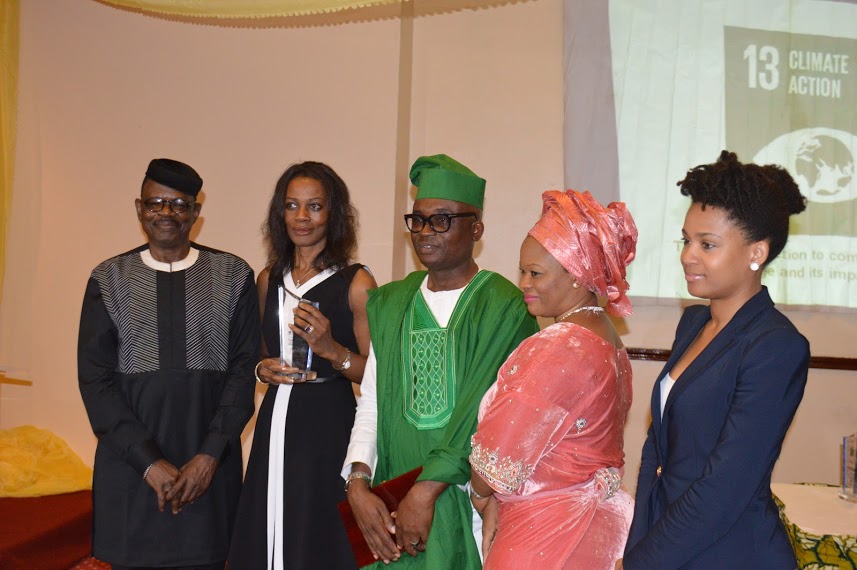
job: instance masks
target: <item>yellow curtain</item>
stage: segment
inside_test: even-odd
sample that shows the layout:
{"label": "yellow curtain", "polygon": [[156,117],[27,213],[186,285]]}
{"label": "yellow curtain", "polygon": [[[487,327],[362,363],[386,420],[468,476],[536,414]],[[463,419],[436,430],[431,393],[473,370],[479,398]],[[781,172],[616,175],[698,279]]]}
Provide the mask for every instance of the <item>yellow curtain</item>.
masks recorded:
{"label": "yellow curtain", "polygon": [[19,0],[0,0],[0,295],[1,297],[5,263],[5,250],[11,206],[13,176],[15,153],[15,128],[17,109],[17,92],[19,29]]}
{"label": "yellow curtain", "polygon": [[123,8],[173,16],[185,17],[252,18],[281,17],[334,12],[347,9],[362,8],[386,4],[397,3],[401,0],[208,0],[201,2],[197,0],[98,0],[104,3]]}

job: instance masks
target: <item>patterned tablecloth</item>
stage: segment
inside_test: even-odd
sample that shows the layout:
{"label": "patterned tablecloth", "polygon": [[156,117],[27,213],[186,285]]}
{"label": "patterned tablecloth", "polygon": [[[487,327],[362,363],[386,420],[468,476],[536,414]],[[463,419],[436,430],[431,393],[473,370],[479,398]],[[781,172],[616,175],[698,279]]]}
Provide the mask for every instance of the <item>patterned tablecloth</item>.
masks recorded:
{"label": "patterned tablecloth", "polygon": [[805,484],[772,484],[774,499],[780,509],[780,517],[786,528],[798,561],[798,568],[813,570],[844,569],[857,570],[857,503],[849,502],[838,497],[839,488],[825,485]]}

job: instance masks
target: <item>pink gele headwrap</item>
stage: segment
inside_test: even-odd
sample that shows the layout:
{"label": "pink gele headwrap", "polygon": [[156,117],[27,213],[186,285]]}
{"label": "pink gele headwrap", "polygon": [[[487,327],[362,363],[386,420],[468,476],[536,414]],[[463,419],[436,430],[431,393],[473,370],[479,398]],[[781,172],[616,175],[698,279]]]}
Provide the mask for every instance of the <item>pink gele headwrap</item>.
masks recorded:
{"label": "pink gele headwrap", "polygon": [[564,192],[553,190],[542,193],[543,207],[542,216],[528,233],[535,239],[571,274],[586,288],[607,299],[606,311],[613,316],[626,316],[632,314],[632,307],[625,294],[629,287],[625,279],[627,266],[634,259],[638,234],[635,223],[623,202],[611,202],[606,208],[597,202],[588,191],[582,193],[572,190]]}

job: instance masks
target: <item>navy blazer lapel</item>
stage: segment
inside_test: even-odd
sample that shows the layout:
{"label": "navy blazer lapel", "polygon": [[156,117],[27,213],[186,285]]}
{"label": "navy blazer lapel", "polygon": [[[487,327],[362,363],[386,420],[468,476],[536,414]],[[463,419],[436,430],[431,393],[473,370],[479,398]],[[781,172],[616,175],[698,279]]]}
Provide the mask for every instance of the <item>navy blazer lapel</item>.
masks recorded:
{"label": "navy blazer lapel", "polygon": [[[696,337],[699,331],[709,319],[710,313],[707,306],[685,325],[680,325],[669,358],[664,366],[655,383],[651,400],[651,415],[653,424],[657,450],[659,457],[659,463],[663,462],[662,457],[667,454],[666,439],[661,435],[665,433],[664,419],[667,419],[667,407],[664,407],[663,418],[661,412],[661,396],[660,383],[687,349],[690,344]],[[678,386],[677,382],[666,399],[668,406],[674,398],[673,394]]]}
{"label": "navy blazer lapel", "polygon": [[[768,293],[767,288],[763,286],[761,291],[748,300],[738,311],[729,322],[683,372],[668,396],[664,412],[665,417],[676,399],[680,397],[683,392],[708,369],[710,364],[717,359],[735,343],[745,335],[748,328],[759,314],[774,305]],[[693,321],[683,335],[679,356],[684,352],[710,317],[710,311],[700,312],[700,318]],[[667,365],[675,362],[673,353]]]}
{"label": "navy blazer lapel", "polygon": [[691,334],[684,334],[683,331],[677,331],[677,336],[673,344],[670,356],[657,378],[652,391],[651,402],[651,414],[655,435],[661,434],[662,421],[661,412],[661,397],[660,382],[664,378],[687,348],[700,329],[708,319],[707,315],[704,319],[699,319],[700,325],[695,322],[691,323],[690,328],[695,331]]}

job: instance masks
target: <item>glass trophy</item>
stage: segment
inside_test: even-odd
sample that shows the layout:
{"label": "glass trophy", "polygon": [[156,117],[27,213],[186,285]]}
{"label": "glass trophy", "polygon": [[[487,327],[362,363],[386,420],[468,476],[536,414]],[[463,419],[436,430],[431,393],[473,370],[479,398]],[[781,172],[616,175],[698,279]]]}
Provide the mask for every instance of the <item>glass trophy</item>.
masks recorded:
{"label": "glass trophy", "polygon": [[[292,332],[288,325],[293,322],[293,313],[285,307],[284,302],[286,292],[293,297],[297,297],[282,286],[278,286],[280,347],[280,365],[296,368],[301,371],[284,375],[297,381],[311,381],[317,379],[317,372],[311,369],[313,352],[307,341]],[[299,297],[297,302],[310,304],[317,308],[320,304]],[[286,358],[288,347],[287,339],[291,338],[291,356],[290,360]]]}
{"label": "glass trophy", "polygon": [[842,481],[841,490],[839,496],[847,501],[857,502],[857,433],[843,437],[842,450]]}

